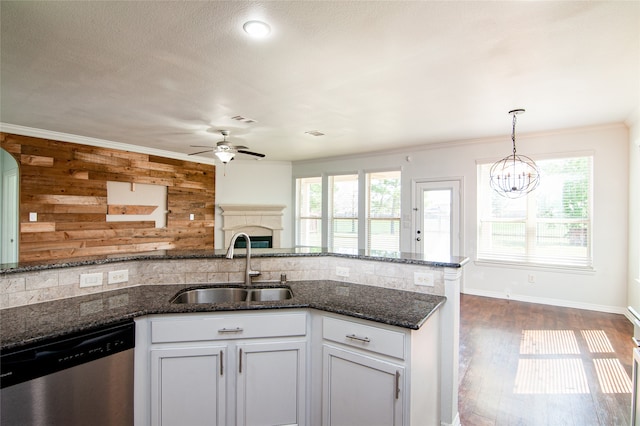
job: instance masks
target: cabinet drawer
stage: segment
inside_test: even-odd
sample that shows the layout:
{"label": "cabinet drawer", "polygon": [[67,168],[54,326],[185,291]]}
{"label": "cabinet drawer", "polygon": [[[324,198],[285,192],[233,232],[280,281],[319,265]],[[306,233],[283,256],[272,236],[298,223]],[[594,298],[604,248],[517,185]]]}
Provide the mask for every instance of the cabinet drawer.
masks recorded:
{"label": "cabinet drawer", "polygon": [[292,336],[306,335],[306,315],[302,313],[290,313],[292,314],[234,315],[210,315],[203,316],[199,315],[157,319],[151,320],[151,343],[222,340]]}
{"label": "cabinet drawer", "polygon": [[405,347],[404,343],[405,335],[402,333],[378,327],[365,325],[359,323],[332,318],[323,317],[323,338],[335,342],[367,350],[373,352],[386,355],[401,359],[405,358]]}

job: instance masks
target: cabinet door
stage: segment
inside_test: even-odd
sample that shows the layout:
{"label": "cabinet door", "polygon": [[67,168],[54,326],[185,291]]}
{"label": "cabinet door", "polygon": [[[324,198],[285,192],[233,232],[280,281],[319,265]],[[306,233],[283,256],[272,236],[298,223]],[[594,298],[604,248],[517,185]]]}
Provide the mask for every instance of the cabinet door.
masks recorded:
{"label": "cabinet door", "polygon": [[151,357],[151,421],[153,425],[170,426],[225,425],[225,379],[227,372],[224,368],[226,346],[211,346],[209,347],[196,347],[161,349],[154,349],[150,351]]}
{"label": "cabinet door", "polygon": [[375,426],[379,425],[390,426],[399,426],[403,424],[403,399],[404,367],[357,353],[340,349],[329,345],[323,345],[323,426],[345,426],[362,425]]}
{"label": "cabinet door", "polygon": [[237,425],[247,426],[268,425],[300,425],[305,423],[306,342],[278,342],[276,343],[257,343],[253,344],[245,343],[237,345],[238,362],[236,398],[237,414]]}

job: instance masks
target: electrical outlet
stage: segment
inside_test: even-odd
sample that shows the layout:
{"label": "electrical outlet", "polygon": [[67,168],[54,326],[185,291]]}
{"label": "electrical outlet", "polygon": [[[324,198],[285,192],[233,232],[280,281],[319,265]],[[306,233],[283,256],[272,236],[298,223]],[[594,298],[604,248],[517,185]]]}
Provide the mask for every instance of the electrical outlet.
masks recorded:
{"label": "electrical outlet", "polygon": [[336,276],[341,277],[349,277],[349,268],[347,267],[336,267]]}
{"label": "electrical outlet", "polygon": [[37,212],[30,212],[29,215],[29,221],[32,222],[37,222],[38,219],[37,218],[38,215]]}
{"label": "electrical outlet", "polygon": [[97,286],[102,286],[103,277],[103,273],[89,273],[87,274],[80,274],[80,288],[86,287]]}
{"label": "electrical outlet", "polygon": [[414,272],[414,283],[415,285],[424,286],[434,286],[434,274],[431,272]]}
{"label": "electrical outlet", "polygon": [[125,270],[111,271],[108,272],[108,284],[115,284],[125,282],[129,281],[128,280],[128,271],[126,268]]}
{"label": "electrical outlet", "polygon": [[528,277],[528,283],[532,283],[532,284],[536,282],[536,276],[533,274],[529,274]]}
{"label": "electrical outlet", "polygon": [[195,214],[191,213],[189,215],[189,220],[191,221],[195,220]]}

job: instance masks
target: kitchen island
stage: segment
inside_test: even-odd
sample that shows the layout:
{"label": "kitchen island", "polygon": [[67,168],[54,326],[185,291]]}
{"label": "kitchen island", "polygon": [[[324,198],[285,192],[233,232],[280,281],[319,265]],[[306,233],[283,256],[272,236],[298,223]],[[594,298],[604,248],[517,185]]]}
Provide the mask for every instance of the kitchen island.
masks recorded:
{"label": "kitchen island", "polygon": [[[276,285],[281,275],[286,273],[293,298],[277,302],[246,302],[233,304],[171,305],[168,300],[180,290],[190,286],[225,285],[242,281],[244,260],[241,255],[230,261],[220,252],[168,253],[132,256],[116,259],[83,260],[65,264],[35,264],[1,269],[0,276],[2,305],[11,307],[0,310],[1,347],[8,348],[125,319],[137,319],[191,315],[220,315],[240,312],[265,313],[301,311],[309,313],[310,332],[307,336],[310,348],[327,347],[320,318],[329,318],[335,314],[354,323],[362,322],[391,328],[408,335],[424,330],[427,324],[437,324],[438,345],[440,417],[442,424],[457,424],[457,367],[460,270],[468,259],[457,258],[444,262],[431,262],[408,255],[381,258],[376,256],[340,254],[309,250],[273,251],[255,250],[252,268],[262,271],[259,285]],[[104,278],[100,286],[85,288],[79,286],[82,275],[102,273]],[[110,272],[120,277],[123,271],[127,272],[128,282],[109,284]],[[319,414],[312,403],[308,415],[313,425]],[[417,286],[416,274],[428,278],[429,286]],[[310,372],[311,382],[325,380]],[[401,424],[411,424],[408,410]],[[338,349],[332,348],[331,359],[337,359]],[[312,401],[323,399],[312,392]],[[402,381],[408,394],[410,383]]]}

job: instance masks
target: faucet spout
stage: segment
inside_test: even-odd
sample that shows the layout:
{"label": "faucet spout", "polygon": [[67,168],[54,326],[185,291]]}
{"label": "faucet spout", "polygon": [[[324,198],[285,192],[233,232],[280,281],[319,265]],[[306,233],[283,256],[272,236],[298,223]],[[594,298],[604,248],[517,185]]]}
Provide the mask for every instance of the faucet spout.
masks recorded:
{"label": "faucet spout", "polygon": [[246,255],[245,278],[245,285],[252,285],[251,277],[260,275],[260,271],[255,271],[251,269],[251,246],[250,237],[245,233],[241,232],[233,235],[228,248],[226,255],[226,259],[233,259],[234,253],[234,248],[236,241],[239,237],[243,237],[246,242]]}

